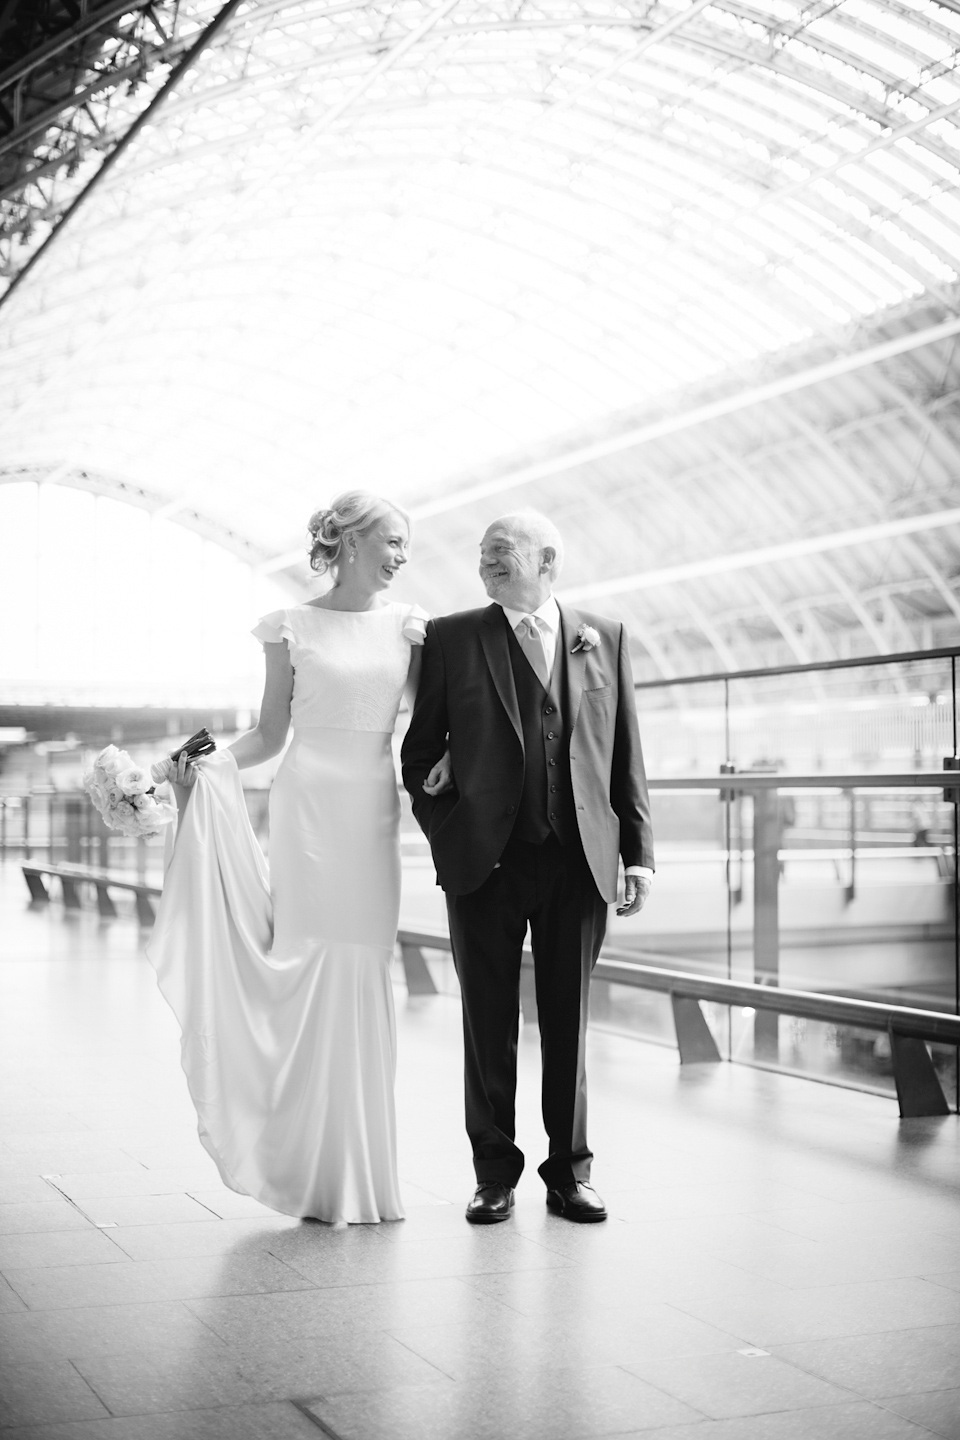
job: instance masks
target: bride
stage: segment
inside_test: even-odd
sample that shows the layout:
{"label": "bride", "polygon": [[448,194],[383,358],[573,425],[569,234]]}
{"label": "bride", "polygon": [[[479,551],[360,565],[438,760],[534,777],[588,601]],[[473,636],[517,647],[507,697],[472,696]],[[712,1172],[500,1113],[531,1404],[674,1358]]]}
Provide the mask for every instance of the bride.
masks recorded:
{"label": "bride", "polygon": [[[409,553],[409,519],[399,507],[364,492],[348,492],[311,518],[311,567],[335,577],[334,587],[319,598],[265,615],[252,633],[264,644],[266,680],[258,726],[227,749],[197,761],[164,762],[176,790],[181,815],[148,954],[182,1029],[182,1058],[202,1140],[228,1186],[284,1213],[336,1223],[400,1219],[403,1215],[397,1177],[394,1093],[396,1038],[390,971],[400,910],[399,805],[391,738],[403,693],[415,694],[427,616],[419,607],[382,599]],[[270,875],[246,815],[238,770],[267,761],[283,749],[292,719],[294,733],[270,792]],[[449,788],[449,761],[445,755],[427,778],[431,794]]]}

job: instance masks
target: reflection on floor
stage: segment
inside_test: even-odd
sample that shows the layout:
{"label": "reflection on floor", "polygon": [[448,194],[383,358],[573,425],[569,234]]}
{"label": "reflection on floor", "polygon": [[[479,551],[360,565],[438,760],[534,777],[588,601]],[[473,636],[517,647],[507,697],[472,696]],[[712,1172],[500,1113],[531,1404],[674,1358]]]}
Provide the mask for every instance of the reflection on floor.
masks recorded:
{"label": "reflection on floor", "polygon": [[535,1167],[540,1158],[536,1036],[522,1038],[520,1138],[532,1161],[509,1224],[472,1230],[461,1216],[472,1182],[459,1110],[459,1005],[450,995],[407,999],[399,988],[401,1165],[409,1217],[396,1225],[335,1230],[278,1217],[223,1189],[199,1145],[179,1068],[176,1029],[156,990],[133,919],[29,909],[16,862],[0,867],[0,1427],[17,1440],[283,1440],[324,1434],[346,1440],[558,1440],[641,1434],[654,1440],[897,1440],[960,1436],[960,1133],[957,1119],[899,1123],[891,1101],[729,1065],[681,1071],[672,1052],[601,1031],[590,1037],[595,1180],[612,1213],[606,1226],[577,1227],[547,1214]]}

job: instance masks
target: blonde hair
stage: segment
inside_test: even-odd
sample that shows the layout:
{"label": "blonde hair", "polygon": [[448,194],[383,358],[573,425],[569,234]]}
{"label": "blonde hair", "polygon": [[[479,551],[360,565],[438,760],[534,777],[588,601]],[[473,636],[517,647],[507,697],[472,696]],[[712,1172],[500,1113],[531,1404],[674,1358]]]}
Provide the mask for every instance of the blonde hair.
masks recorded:
{"label": "blonde hair", "polygon": [[394,512],[402,516],[409,528],[409,517],[401,507],[386,499],[364,491],[350,491],[336,497],[327,508],[317,510],[309,519],[308,528],[311,539],[309,557],[310,567],[320,575],[338,568],[343,553],[345,537],[349,534],[364,535],[384,516]]}

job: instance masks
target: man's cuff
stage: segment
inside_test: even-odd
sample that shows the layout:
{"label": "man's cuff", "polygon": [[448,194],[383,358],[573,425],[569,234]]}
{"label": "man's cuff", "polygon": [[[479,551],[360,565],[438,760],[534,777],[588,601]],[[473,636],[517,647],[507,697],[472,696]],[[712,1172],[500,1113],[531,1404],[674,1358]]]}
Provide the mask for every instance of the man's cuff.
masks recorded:
{"label": "man's cuff", "polygon": [[647,878],[652,881],[654,876],[654,872],[651,868],[642,866],[632,865],[625,867],[625,876],[635,876]]}

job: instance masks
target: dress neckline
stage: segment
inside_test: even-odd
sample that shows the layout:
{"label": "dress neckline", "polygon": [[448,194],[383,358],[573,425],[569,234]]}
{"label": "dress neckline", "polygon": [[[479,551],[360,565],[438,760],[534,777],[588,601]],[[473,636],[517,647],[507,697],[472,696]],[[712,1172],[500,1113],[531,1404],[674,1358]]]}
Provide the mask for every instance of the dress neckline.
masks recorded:
{"label": "dress neckline", "polygon": [[361,611],[345,610],[334,609],[330,607],[323,607],[302,601],[299,607],[322,613],[355,616],[360,616],[385,613],[391,609],[397,602],[388,602],[384,605]]}

